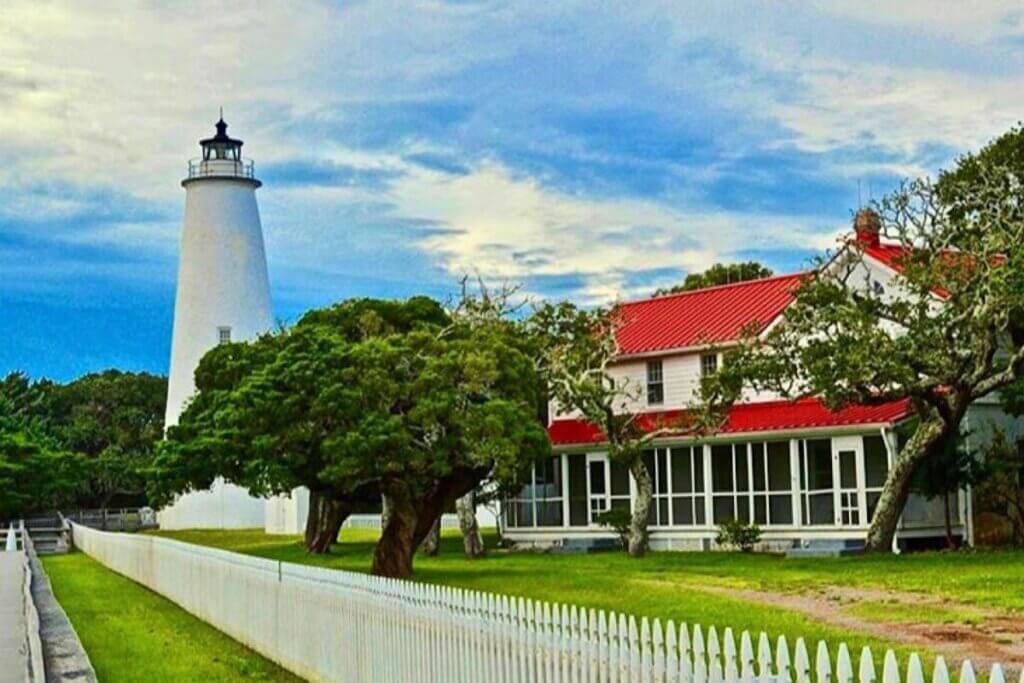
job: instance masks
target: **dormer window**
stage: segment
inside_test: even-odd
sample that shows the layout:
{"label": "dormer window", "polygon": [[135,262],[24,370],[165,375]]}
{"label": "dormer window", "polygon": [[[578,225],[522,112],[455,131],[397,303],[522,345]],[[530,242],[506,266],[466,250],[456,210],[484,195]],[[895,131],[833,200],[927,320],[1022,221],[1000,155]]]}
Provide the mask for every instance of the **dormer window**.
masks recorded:
{"label": "dormer window", "polygon": [[715,373],[718,368],[718,355],[714,353],[709,354],[705,354],[701,356],[701,376],[708,376]]}
{"label": "dormer window", "polygon": [[231,327],[227,326],[218,327],[218,343],[222,344],[231,343]]}
{"label": "dormer window", "polygon": [[664,394],[663,371],[662,361],[657,360],[647,362],[646,371],[646,375],[647,401],[648,405],[658,405],[664,403]]}

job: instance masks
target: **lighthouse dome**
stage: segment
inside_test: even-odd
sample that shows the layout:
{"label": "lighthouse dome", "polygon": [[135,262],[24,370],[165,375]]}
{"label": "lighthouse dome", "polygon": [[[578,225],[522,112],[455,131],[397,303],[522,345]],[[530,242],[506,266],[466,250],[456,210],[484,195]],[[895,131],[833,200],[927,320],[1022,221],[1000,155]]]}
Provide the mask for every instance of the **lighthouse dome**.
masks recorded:
{"label": "lighthouse dome", "polygon": [[183,185],[198,180],[210,178],[231,179],[238,179],[254,183],[258,188],[261,184],[254,176],[254,162],[241,156],[242,140],[231,138],[227,133],[228,125],[221,116],[215,125],[216,132],[214,136],[200,140],[202,156],[189,161],[188,177],[182,182]]}

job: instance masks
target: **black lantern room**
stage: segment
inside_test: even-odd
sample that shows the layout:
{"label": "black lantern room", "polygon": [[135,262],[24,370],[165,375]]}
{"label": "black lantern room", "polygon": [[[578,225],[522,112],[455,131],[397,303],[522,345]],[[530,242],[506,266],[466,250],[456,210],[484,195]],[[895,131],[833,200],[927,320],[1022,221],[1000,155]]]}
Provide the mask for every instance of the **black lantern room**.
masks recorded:
{"label": "black lantern room", "polygon": [[203,161],[220,160],[233,161],[237,162],[241,160],[241,148],[244,142],[229,137],[226,132],[228,125],[222,118],[215,124],[217,132],[215,136],[199,141],[203,151]]}

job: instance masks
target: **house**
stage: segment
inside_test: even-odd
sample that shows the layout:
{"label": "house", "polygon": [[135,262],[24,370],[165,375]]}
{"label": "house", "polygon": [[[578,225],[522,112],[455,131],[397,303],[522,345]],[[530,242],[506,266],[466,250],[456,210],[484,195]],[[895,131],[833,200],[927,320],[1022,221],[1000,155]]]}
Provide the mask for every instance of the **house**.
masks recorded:
{"label": "house", "polygon": [[[650,542],[653,549],[712,549],[719,524],[731,519],[755,522],[762,528],[762,543],[777,547],[843,547],[863,540],[888,473],[914,413],[908,400],[830,410],[816,397],[791,402],[772,395],[750,392],[731,409],[720,431],[709,437],[683,433],[654,440],[644,457],[654,483]],[[764,331],[779,323],[804,275],[792,274],[627,302],[622,306],[622,322],[616,333],[620,354],[611,372],[616,378],[642,388],[635,403],[624,407],[650,428],[681,417],[696,398],[701,375],[715,371],[723,361],[723,353],[749,329]],[[610,508],[630,508],[635,486],[625,466],[608,460],[601,431],[579,416],[553,410],[548,429],[554,455],[534,468],[530,479],[504,507],[505,537],[519,545],[583,545],[612,535],[596,521],[596,516]],[[854,222],[862,260],[848,280],[851,286],[870,287],[881,296],[896,295],[900,248],[880,242],[877,216],[861,211]],[[926,500],[915,493],[907,504],[897,536],[899,543],[910,544],[944,536],[943,502]],[[1008,422],[993,400],[973,405],[966,424],[972,435],[985,431],[991,423]],[[960,492],[950,510],[956,534],[972,541],[972,501],[967,492]],[[840,251],[832,265],[845,258]]]}

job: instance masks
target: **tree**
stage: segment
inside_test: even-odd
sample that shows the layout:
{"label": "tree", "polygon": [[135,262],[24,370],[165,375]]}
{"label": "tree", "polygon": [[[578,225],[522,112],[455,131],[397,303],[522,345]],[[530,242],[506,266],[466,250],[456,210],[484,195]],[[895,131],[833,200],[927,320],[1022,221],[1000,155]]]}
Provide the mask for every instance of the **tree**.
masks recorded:
{"label": "tree", "polygon": [[614,376],[612,369],[620,354],[615,330],[620,326],[618,308],[585,311],[567,302],[556,304],[548,303],[536,308],[529,321],[543,364],[544,377],[551,399],[563,410],[576,411],[604,433],[609,459],[627,466],[636,485],[628,545],[629,555],[643,557],[648,547],[648,523],[653,497],[653,479],[643,460],[643,453],[654,439],[683,429],[682,419],[657,421],[630,410],[630,406],[639,403],[644,387]]}
{"label": "tree", "polygon": [[957,170],[941,175],[937,184],[925,179],[907,183],[874,206],[874,214],[863,213],[859,216],[888,240],[897,255],[898,271],[891,286],[881,290],[865,279],[865,248],[874,241],[870,231],[845,244],[832,261],[821,260],[815,274],[801,282],[782,322],[760,337],[750,335],[736,348],[729,350],[723,369],[703,381],[704,419],[711,427],[722,418],[723,409],[738,399],[743,385],[792,397],[818,395],[833,410],[849,404],[908,399],[918,420],[890,470],[866,539],[868,551],[888,550],[918,467],[959,434],[961,422],[971,403],[1015,382],[1024,368],[1024,249],[1024,197],[1019,170],[1024,168],[1024,146],[1016,146],[1013,166],[997,161],[991,147],[961,160]]}
{"label": "tree", "polygon": [[654,296],[659,296],[709,287],[765,278],[773,275],[773,271],[755,261],[728,264],[716,263],[703,272],[688,274],[682,284],[666,288],[661,288],[655,291]]}
{"label": "tree", "polygon": [[74,501],[83,488],[85,462],[81,456],[64,450],[45,430],[47,424],[45,403],[46,393],[53,383],[31,383],[23,373],[13,373],[0,382],[0,492],[0,519],[11,518],[30,512],[58,508]]}
{"label": "tree", "polygon": [[967,487],[979,484],[987,474],[977,454],[964,449],[965,435],[959,435],[937,445],[937,452],[925,459],[916,472],[913,487],[928,500],[943,499],[944,521],[947,545],[951,549],[956,547],[956,541],[952,532],[951,505],[951,496]]}
{"label": "tree", "polygon": [[447,311],[431,299],[416,297],[403,302],[358,299],[306,314],[293,328],[252,342],[220,345],[205,355],[196,372],[197,393],[156,458],[162,497],[210,485],[219,475],[260,495],[279,494],[304,485],[311,490],[310,520],[307,524],[307,549],[326,552],[345,518],[356,504],[387,498],[390,515],[374,554],[374,573],[390,576],[410,576],[414,553],[443,511],[487,476],[513,477],[548,448],[545,432],[535,416],[538,388],[532,360],[524,350],[518,324],[495,315],[488,319]]}
{"label": "tree", "polygon": [[51,433],[65,449],[84,455],[89,463],[88,486],[89,495],[83,504],[106,508],[116,496],[135,504],[144,504],[145,475],[150,465],[156,443],[162,439],[167,385],[165,376],[108,370],[86,375],[65,385],[54,386],[49,390],[48,409]]}
{"label": "tree", "polygon": [[980,508],[993,514],[1005,521],[1009,527],[1013,544],[1017,546],[1024,546],[1024,438],[1015,443],[1001,430],[997,430],[983,450],[983,460],[985,464],[986,476],[977,490],[977,498]]}

